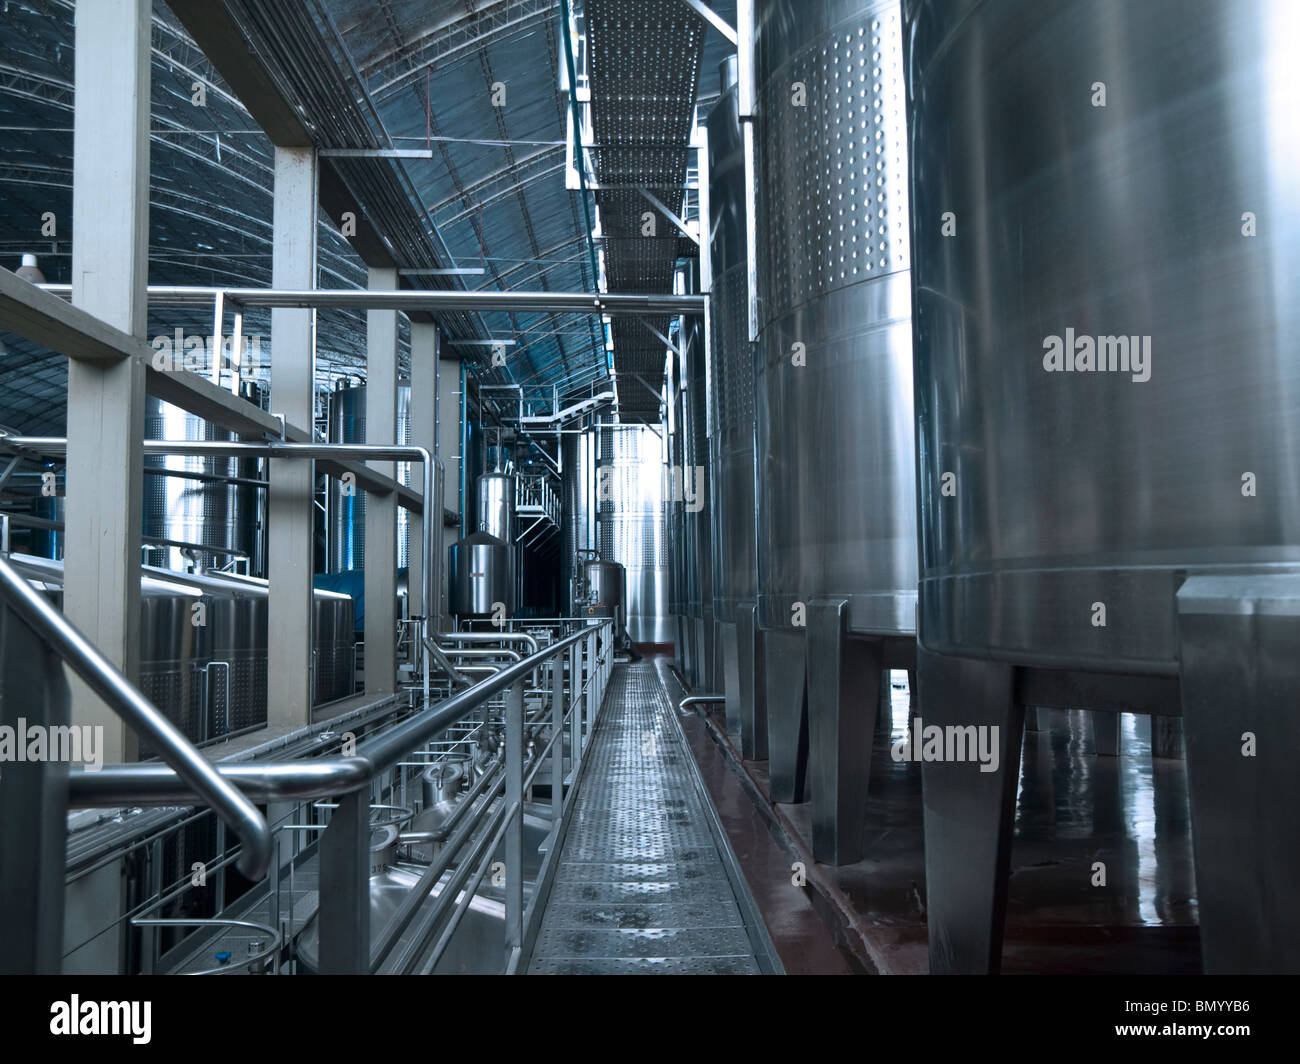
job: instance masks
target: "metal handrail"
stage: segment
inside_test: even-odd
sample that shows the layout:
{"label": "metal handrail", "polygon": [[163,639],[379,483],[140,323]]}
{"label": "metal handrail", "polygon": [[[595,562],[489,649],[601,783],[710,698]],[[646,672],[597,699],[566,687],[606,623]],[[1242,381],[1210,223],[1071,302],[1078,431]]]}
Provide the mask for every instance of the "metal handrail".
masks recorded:
{"label": "metal handrail", "polygon": [[[520,680],[524,680],[545,661],[591,635],[593,628],[603,629],[611,623],[606,619],[601,625],[584,627],[517,663],[512,663],[485,679],[414,716],[389,731],[360,745],[355,756],[304,761],[235,763],[208,765],[244,794],[259,801],[316,798],[356,792],[367,786],[373,776],[397,763],[408,751],[420,746]],[[207,800],[179,774],[162,765],[109,765],[95,772],[80,771],[69,773],[70,798],[78,808],[113,807],[126,803],[142,806],[184,804]]]}
{"label": "metal handrail", "polygon": [[[0,594],[17,614],[132,729],[155,748],[170,768],[168,772],[216,812],[243,844],[238,868],[249,878],[260,879],[269,868],[272,841],[269,825],[251,801],[219,773],[167,718],[141,694],[99,650],[1,557],[0,562]],[[98,774],[84,771],[70,774],[73,779]]]}

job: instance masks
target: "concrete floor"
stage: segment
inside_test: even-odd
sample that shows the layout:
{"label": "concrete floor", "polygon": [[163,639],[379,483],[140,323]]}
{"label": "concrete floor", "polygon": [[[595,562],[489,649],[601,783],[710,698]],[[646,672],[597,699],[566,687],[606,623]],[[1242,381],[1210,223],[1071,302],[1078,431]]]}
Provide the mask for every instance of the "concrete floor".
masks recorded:
{"label": "concrete floor", "polygon": [[[1043,713],[1045,730],[1025,733],[1002,971],[1008,974],[1087,973],[1199,973],[1200,958],[1184,761],[1151,757],[1148,718],[1124,716],[1121,726],[1122,757],[1096,756],[1089,713],[1074,711]],[[882,730],[875,736],[864,861],[840,868],[815,864],[811,857],[811,814],[809,804],[768,804],[766,762],[744,762],[741,784],[788,856],[804,860],[808,869],[808,898],[856,969],[917,975],[928,971],[920,764],[893,763]],[[737,772],[740,751],[727,736],[721,707],[711,707],[706,720],[715,745]],[[907,718],[907,688],[893,689],[893,737],[900,737]],[[1106,886],[1093,886],[1095,861],[1106,864]],[[763,890],[750,879],[755,896]]]}

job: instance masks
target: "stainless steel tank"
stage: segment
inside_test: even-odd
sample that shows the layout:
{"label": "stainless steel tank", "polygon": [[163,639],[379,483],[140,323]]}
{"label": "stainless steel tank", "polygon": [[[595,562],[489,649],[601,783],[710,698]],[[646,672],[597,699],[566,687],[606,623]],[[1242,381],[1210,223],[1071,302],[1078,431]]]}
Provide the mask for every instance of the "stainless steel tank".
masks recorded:
{"label": "stainless steel tank", "polygon": [[759,618],[764,628],[791,627],[793,604],[827,596],[847,599],[849,630],[880,636],[914,633],[917,571],[906,132],[900,12],[897,0],[868,3],[857,0],[758,0],[756,14],[756,77],[761,155],[759,201],[760,354],[757,387],[760,477]]}
{"label": "stainless steel tank", "polygon": [[[254,578],[241,579],[215,574],[188,574],[176,574],[181,581],[201,591],[201,629],[207,650],[207,693],[213,737],[266,723],[268,702],[268,593],[265,581]],[[145,623],[141,630],[143,663],[144,649],[157,637]],[[155,577],[164,577],[164,570],[146,570]]]}
{"label": "stainless steel tank", "polygon": [[663,490],[664,462],[661,439],[653,429],[639,425],[614,427],[605,426],[600,430],[596,473],[599,514],[599,557],[625,565],[627,578],[627,631],[632,642],[667,643],[674,641],[668,611],[668,565],[666,513]]}
{"label": "stainless steel tank", "polygon": [[583,563],[583,573],[591,605],[609,608],[615,620],[615,631],[621,631],[626,627],[627,619],[626,607],[627,585],[626,568],[619,563],[601,559],[589,559]]}
{"label": "stainless steel tank", "polygon": [[[264,480],[265,460],[166,455],[151,455],[144,458],[142,533],[147,538],[233,550],[238,554],[168,545],[151,546],[145,554],[146,563],[171,570],[218,567],[242,558],[250,575],[265,575],[266,528],[266,493],[257,483]],[[154,396],[146,397],[145,438],[184,441],[232,441],[237,436]],[[265,390],[255,382],[244,382],[240,395],[257,405],[265,406]]]}
{"label": "stainless steel tank", "polygon": [[597,542],[596,527],[595,437],[592,432],[564,435],[561,444],[562,474],[561,482],[562,528],[562,578],[568,594],[566,605],[569,615],[575,615],[577,605],[573,600],[576,578],[581,576],[580,571],[575,571],[575,560],[579,551],[594,550]]}
{"label": "stainless steel tank", "polygon": [[[707,356],[703,315],[683,317],[679,347],[683,354],[684,449],[681,463],[669,465],[668,501],[680,501],[687,561],[686,614],[697,619],[713,619],[712,556],[709,484],[710,469]],[[684,270],[683,289],[699,291],[697,266]]]}
{"label": "stainless steel tank", "polygon": [[[219,691],[211,689],[216,678],[210,666],[214,658],[212,632],[206,626],[195,624],[194,605],[205,602],[204,590],[186,574],[141,570],[140,657],[139,690],[192,741],[201,742],[223,733]],[[64,569],[61,561],[14,553],[8,559],[15,569],[36,587],[60,610],[63,605]],[[142,745],[141,757],[154,753]]]}
{"label": "stainless steel tank", "polygon": [[[365,492],[353,486],[350,492],[340,481],[330,478],[326,524],[327,571],[333,573],[364,569],[365,537]],[[339,379],[329,397],[327,416],[327,435],[330,443],[366,443],[366,435],[366,385]],[[397,391],[397,445],[406,446],[410,437],[410,387],[408,383],[399,383]],[[410,554],[410,514],[403,506],[397,509],[397,565],[399,569],[408,567]],[[411,484],[411,463],[397,463],[398,482]]]}
{"label": "stainless steel tank", "polygon": [[491,535],[509,545],[513,545],[515,537],[516,491],[516,480],[513,474],[495,472],[479,475],[476,484],[478,504],[478,529]]}
{"label": "stainless steel tank", "polygon": [[737,604],[756,601],[754,454],[754,347],[748,341],[747,271],[744,155],[738,115],[735,56],[720,68],[722,91],[707,120],[708,143],[711,283],[710,306],[713,432],[710,438],[711,504],[713,550],[712,581],[714,612],[719,621],[734,623]]}
{"label": "stainless steel tank", "polygon": [[490,617],[497,613],[498,604],[503,604],[506,616],[513,614],[514,604],[510,549],[504,542],[481,530],[461,540],[449,547],[449,609],[454,616],[465,618]]}
{"label": "stainless steel tank", "polygon": [[[928,649],[1050,667],[1169,673],[1176,671],[1175,591],[1185,574],[1300,564],[1300,492],[1295,491],[1295,430],[1300,421],[1300,366],[1293,339],[1300,334],[1299,89],[1296,5],[1243,0],[1002,2],[910,1],[917,398],[922,545],[921,642]],[[1090,622],[1097,602],[1106,606],[1105,626]],[[943,235],[944,212],[952,212],[956,238]],[[941,494],[947,472],[956,494]]]}

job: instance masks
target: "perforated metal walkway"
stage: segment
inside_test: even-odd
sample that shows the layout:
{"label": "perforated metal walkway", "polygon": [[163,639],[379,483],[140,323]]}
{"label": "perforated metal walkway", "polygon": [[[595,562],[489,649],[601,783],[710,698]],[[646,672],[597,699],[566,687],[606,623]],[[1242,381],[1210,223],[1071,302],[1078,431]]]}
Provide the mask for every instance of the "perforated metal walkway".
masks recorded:
{"label": "perforated metal walkway", "polygon": [[651,663],[616,666],[605,709],[592,739],[591,760],[581,782],[529,968],[530,974],[759,974],[763,969],[741,912],[750,910],[728,873],[729,858],[715,840],[706,807],[668,697]]}

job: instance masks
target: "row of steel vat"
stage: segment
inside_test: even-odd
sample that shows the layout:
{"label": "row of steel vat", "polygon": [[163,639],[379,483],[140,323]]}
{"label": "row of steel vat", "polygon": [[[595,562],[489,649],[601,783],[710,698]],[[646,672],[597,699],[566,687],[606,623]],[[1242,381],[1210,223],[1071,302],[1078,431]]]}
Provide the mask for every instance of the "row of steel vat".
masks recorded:
{"label": "row of steel vat", "polygon": [[[268,583],[263,579],[216,572],[188,573],[142,565],[139,667],[139,690],[194,742],[206,742],[265,725],[268,718]],[[318,705],[353,695],[355,686],[353,601],[346,595],[317,589],[313,599],[313,702]],[[64,573],[62,561],[14,553],[6,560],[57,606],[62,606]]]}
{"label": "row of steel vat", "polygon": [[[1184,716],[1205,967],[1209,970],[1296,969],[1297,918],[1276,901],[1300,871],[1279,810],[1295,804],[1296,788],[1279,765],[1240,756],[1242,727],[1294,752],[1300,725],[1268,700],[1297,687],[1286,657],[1259,649],[1282,637],[1240,617],[1291,617],[1289,577],[1300,557],[1300,494],[1289,437],[1300,418],[1300,363],[1286,355],[1300,309],[1290,278],[1298,254],[1296,20],[1285,3],[1211,2],[896,0],[757,0],[752,121],[742,114],[733,73],[709,116],[710,354],[689,333],[676,373],[672,462],[709,469],[705,517],[673,505],[674,600],[688,675],[698,687],[726,691],[728,723],[747,758],[767,759],[774,802],[811,799],[816,857],[839,864],[861,858],[874,718],[885,671],[908,668],[925,722],[1000,729],[1001,770],[939,761],[922,766],[932,971],[995,970],[998,963],[1023,704]],[[745,127],[753,136],[754,255],[747,254]]]}

